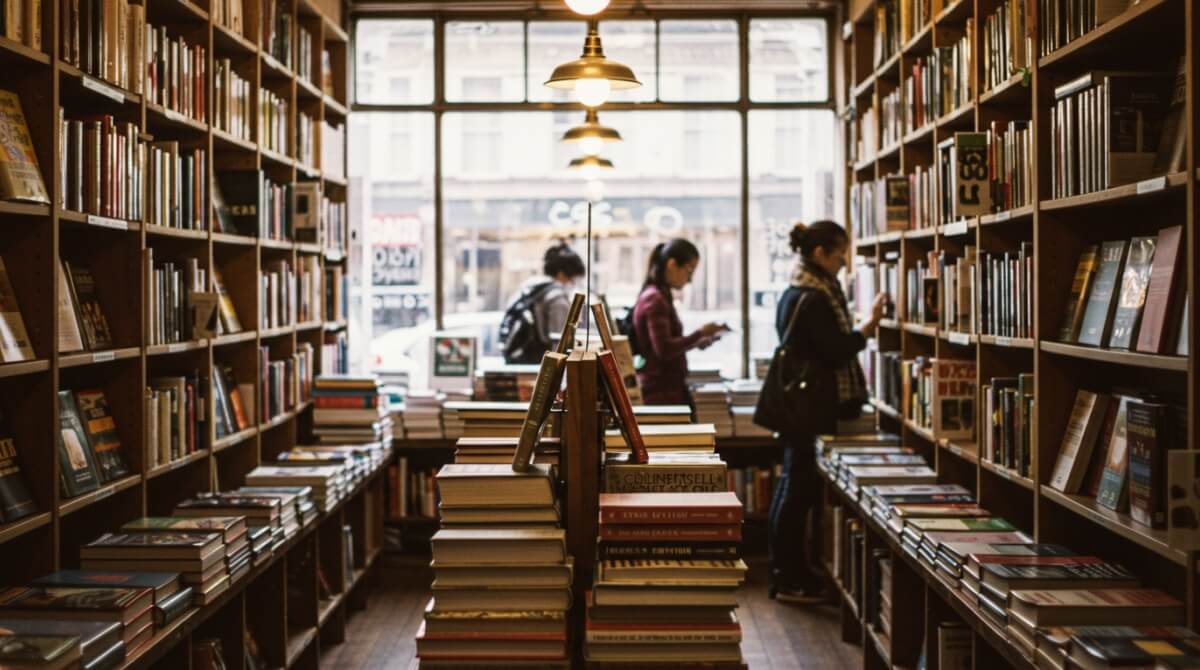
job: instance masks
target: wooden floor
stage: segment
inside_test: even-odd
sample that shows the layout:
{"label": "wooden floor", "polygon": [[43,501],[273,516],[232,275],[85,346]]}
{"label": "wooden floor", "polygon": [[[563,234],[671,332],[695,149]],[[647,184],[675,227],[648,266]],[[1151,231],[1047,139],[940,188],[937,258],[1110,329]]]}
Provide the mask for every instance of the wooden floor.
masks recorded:
{"label": "wooden floor", "polygon": [[[840,615],[834,606],[791,606],[770,601],[766,595],[766,565],[760,561],[748,561],[751,568],[748,581],[739,592],[739,614],[743,627],[742,651],[751,670],[777,670],[862,668],[860,647],[840,642]],[[368,609],[354,614],[347,629],[347,641],[322,655],[322,667],[339,670],[407,670],[413,665],[415,633],[421,621],[430,575],[427,569],[404,566],[385,557],[370,588]]]}

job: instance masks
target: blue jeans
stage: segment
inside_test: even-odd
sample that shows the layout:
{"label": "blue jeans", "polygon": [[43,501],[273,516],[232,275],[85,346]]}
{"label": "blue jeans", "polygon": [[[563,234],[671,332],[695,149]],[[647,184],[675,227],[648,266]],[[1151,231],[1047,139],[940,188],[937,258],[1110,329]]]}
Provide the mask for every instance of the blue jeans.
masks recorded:
{"label": "blue jeans", "polygon": [[814,513],[819,497],[820,488],[814,460],[814,438],[810,436],[781,436],[780,440],[783,447],[782,472],[776,483],[769,512],[768,535],[769,560],[771,569],[771,583],[780,588],[803,588],[818,585],[820,578],[809,565],[807,548],[810,513]]}

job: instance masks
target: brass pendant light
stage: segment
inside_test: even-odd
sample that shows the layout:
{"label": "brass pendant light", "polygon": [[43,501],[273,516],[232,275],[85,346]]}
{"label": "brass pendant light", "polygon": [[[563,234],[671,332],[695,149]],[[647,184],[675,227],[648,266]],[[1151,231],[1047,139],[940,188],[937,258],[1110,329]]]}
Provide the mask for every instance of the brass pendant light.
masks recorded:
{"label": "brass pendant light", "polygon": [[605,143],[622,141],[622,137],[617,130],[600,124],[598,120],[598,112],[593,108],[587,108],[585,122],[566,131],[560,141],[564,143],[578,143],[582,153],[586,155],[599,155]]}
{"label": "brass pendant light", "polygon": [[581,58],[562,64],[555,68],[550,78],[545,83],[547,87],[565,90],[574,90],[580,102],[589,107],[598,107],[606,102],[611,90],[623,90],[641,87],[640,82],[629,67],[605,57],[598,31],[598,20],[588,19],[588,31]]}

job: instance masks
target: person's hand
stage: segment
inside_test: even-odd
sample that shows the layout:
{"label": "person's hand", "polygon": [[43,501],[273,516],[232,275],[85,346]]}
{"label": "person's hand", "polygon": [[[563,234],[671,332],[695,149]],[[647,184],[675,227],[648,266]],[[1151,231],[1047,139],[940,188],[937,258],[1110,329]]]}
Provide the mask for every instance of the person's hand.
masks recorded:
{"label": "person's hand", "polygon": [[697,348],[703,350],[708,348],[715,342],[715,338],[709,337],[702,337],[697,344]]}
{"label": "person's hand", "polygon": [[875,297],[871,310],[871,320],[878,322],[883,317],[884,311],[889,301],[889,296],[885,293],[881,292]]}
{"label": "person's hand", "polygon": [[718,336],[729,329],[728,326],[722,323],[710,322],[701,327],[699,331],[703,337],[713,341]]}

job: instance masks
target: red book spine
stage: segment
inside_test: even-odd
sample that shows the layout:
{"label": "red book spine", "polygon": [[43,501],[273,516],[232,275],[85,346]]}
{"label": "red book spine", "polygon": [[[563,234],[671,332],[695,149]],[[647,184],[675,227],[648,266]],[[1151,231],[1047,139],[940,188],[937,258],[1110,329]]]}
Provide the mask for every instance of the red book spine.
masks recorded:
{"label": "red book spine", "polygon": [[695,507],[652,507],[622,508],[601,508],[600,513],[600,523],[659,524],[724,524],[737,523],[742,520],[742,508],[730,508],[710,509]]}
{"label": "red book spine", "polygon": [[611,351],[605,351],[600,353],[598,357],[605,380],[622,428],[623,433],[633,454],[634,462],[638,464],[648,464],[648,453],[633,412],[632,406],[614,356]]}
{"label": "red book spine", "polygon": [[675,541],[741,541],[741,524],[719,526],[707,526],[695,525],[691,526],[619,525],[609,525],[601,524],[599,536],[601,540],[635,540],[658,541],[668,540]]}

